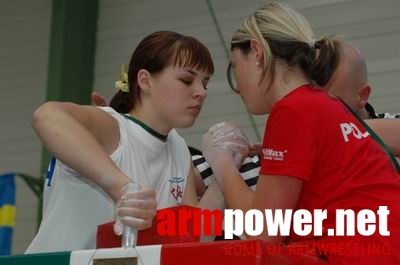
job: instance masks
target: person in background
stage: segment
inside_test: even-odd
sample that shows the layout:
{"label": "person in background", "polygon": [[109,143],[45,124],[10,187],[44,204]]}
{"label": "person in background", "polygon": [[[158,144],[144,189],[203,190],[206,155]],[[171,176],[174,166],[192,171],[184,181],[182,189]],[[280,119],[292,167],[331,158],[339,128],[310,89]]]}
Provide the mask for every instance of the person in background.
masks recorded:
{"label": "person in background", "polygon": [[[292,231],[288,236],[283,234],[270,235],[264,222],[264,228],[260,235],[247,236],[273,242],[284,242],[297,243],[306,241],[314,243],[325,243],[334,246],[345,244],[349,255],[337,255],[334,250],[325,252],[324,258],[328,264],[400,264],[400,254],[397,245],[397,239],[400,235],[400,228],[397,224],[400,217],[400,177],[394,165],[380,145],[371,137],[362,124],[339,98],[321,88],[325,86],[333,75],[340,61],[340,52],[341,41],[333,37],[313,38],[313,32],[306,19],[287,5],[276,3],[270,3],[261,7],[245,21],[233,35],[231,43],[231,60],[228,69],[232,70],[237,82],[232,88],[241,96],[248,110],[255,115],[269,114],[263,141],[260,174],[255,192],[251,191],[243,180],[234,160],[235,152],[243,153],[248,152],[249,146],[238,142],[231,136],[230,131],[239,129],[235,125],[225,124],[212,127],[203,137],[203,153],[221,187],[228,208],[239,209],[246,213],[249,209],[266,210],[291,210],[304,209],[312,213],[316,209],[327,209],[327,218],[323,221],[322,236],[299,236]],[[335,213],[337,209],[351,209],[357,214],[364,209],[369,209],[376,213],[381,205],[387,206],[390,214],[386,224],[391,236],[385,236],[377,232],[369,236],[365,236],[356,231],[354,236],[331,236],[326,233],[330,229],[336,229]],[[363,245],[373,244],[377,247],[385,246],[390,251],[390,255],[364,255],[357,251],[359,244]],[[219,147],[216,143],[229,143],[235,143],[243,149],[233,151]]]}
{"label": "person in background", "polygon": [[[117,219],[114,229],[116,234],[122,234],[122,223],[140,230],[150,228],[157,209],[184,204],[201,207],[203,203],[211,202],[207,206],[215,204],[218,198],[208,196],[207,192],[213,190],[212,183],[199,204],[197,199],[191,159],[186,143],[174,128],[186,128],[192,126],[199,114],[207,94],[206,89],[209,80],[214,71],[214,66],[208,49],[195,38],[168,31],[159,31],[146,36],[138,45],[131,57],[127,73],[122,67],[121,78],[116,83],[117,92],[112,99],[109,107],[82,106],[73,103],[59,102],[47,102],[34,111],[32,124],[35,131],[45,146],[54,156],[50,165],[44,191],[43,217],[38,233],[26,251],[28,253],[67,251],[82,249],[94,249],[96,245],[96,230],[98,225],[113,221],[116,213]],[[138,191],[127,191],[127,185],[135,182],[142,188]]]}
{"label": "person in background", "polygon": [[368,100],[372,90],[368,82],[367,64],[364,57],[358,49],[352,45],[344,42],[341,46],[341,58],[339,64],[339,66],[329,81],[324,87],[326,89],[340,98],[350,106],[361,118],[366,119],[389,118],[400,118],[400,114],[376,113],[372,105],[368,103]]}

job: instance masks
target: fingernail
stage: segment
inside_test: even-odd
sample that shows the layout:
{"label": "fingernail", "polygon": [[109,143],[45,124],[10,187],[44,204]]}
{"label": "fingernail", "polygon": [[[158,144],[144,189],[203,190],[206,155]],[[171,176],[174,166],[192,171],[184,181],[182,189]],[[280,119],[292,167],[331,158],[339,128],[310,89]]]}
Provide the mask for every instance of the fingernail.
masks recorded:
{"label": "fingernail", "polygon": [[115,223],[114,226],[114,233],[119,236],[120,235],[122,235],[123,231],[123,227],[121,223]]}

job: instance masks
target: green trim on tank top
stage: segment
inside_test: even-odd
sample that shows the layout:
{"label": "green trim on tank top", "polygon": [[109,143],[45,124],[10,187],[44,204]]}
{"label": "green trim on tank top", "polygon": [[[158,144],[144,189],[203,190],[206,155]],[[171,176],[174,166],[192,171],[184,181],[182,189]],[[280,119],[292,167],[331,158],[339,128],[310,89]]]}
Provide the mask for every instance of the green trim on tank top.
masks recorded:
{"label": "green trim on tank top", "polygon": [[130,114],[122,114],[124,117],[132,121],[137,124],[149,133],[158,139],[164,142],[167,142],[167,139],[168,135],[163,135],[154,130],[147,125],[141,121],[134,117],[129,115]]}

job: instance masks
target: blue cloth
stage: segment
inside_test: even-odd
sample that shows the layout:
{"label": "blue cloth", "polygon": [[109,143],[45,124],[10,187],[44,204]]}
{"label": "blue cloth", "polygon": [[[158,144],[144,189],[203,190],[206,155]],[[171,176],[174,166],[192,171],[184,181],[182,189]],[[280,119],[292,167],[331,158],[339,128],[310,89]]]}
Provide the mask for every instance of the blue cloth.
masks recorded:
{"label": "blue cloth", "polygon": [[15,224],[15,177],[16,173],[9,173],[0,175],[0,255],[11,255],[12,236],[13,228]]}

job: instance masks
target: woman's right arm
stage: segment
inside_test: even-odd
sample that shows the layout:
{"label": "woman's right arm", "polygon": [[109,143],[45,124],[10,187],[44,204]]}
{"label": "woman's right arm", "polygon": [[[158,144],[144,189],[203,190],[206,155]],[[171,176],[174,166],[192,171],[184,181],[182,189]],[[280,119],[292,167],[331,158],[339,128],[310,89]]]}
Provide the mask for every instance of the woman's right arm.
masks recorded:
{"label": "woman's right arm", "polygon": [[[137,192],[131,192],[123,196],[126,192],[126,184],[133,181],[121,171],[110,158],[110,154],[118,147],[120,137],[118,121],[100,108],[89,106],[83,106],[71,103],[48,102],[37,109],[33,115],[32,126],[48,150],[59,159],[82,175],[87,177],[103,189],[114,202],[118,202],[116,211],[121,220],[125,224],[138,229],[145,229],[150,227],[156,212],[156,206],[155,193],[153,189],[145,188]],[[119,222],[113,227],[118,235],[123,231]]]}
{"label": "woman's right arm", "polygon": [[117,148],[119,141],[119,128],[117,120],[107,113],[98,108],[90,106],[83,106],[71,103],[59,102],[49,102],[44,104],[34,112],[32,123],[33,128],[49,152],[82,175],[87,177],[98,185],[116,202],[121,196],[121,189],[126,183],[131,182],[129,178],[121,172],[111,159],[109,155]]}
{"label": "woman's right arm", "polygon": [[376,133],[382,140],[392,152],[396,157],[400,157],[400,137],[399,139],[400,131],[400,119],[370,119],[368,120],[364,120]]}

